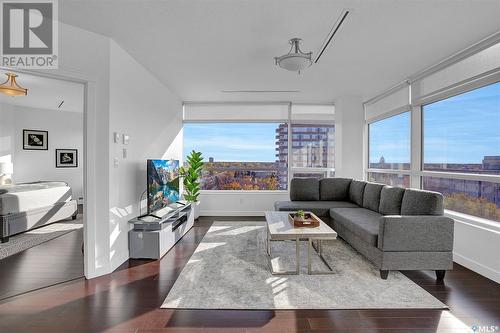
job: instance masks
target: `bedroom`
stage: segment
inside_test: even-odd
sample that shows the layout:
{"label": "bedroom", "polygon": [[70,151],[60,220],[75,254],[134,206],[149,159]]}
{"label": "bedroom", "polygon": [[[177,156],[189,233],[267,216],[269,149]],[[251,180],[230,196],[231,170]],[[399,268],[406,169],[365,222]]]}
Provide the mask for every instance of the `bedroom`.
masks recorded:
{"label": "bedroom", "polygon": [[1,70],[2,82],[7,80],[7,84],[0,86],[0,178],[0,230],[1,234],[0,253],[0,299],[83,276],[83,157],[83,104],[84,88],[82,84],[17,72],[14,79],[19,87],[27,89],[26,94],[21,90],[20,95],[12,96],[5,86],[11,86],[12,78]]}

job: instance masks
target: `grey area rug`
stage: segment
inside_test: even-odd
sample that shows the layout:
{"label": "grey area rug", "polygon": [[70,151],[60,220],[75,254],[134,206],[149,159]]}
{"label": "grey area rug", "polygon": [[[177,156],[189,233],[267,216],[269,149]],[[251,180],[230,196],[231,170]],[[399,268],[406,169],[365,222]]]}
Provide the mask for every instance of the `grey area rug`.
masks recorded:
{"label": "grey area rug", "polygon": [[[266,222],[215,222],[210,228],[179,276],[161,307],[181,309],[345,309],[418,308],[440,309],[448,307],[399,272],[391,272],[387,280],[380,279],[378,269],[342,240],[324,242],[324,255],[334,268],[335,274],[327,275],[308,275],[306,269],[307,242],[301,242],[301,256],[302,269],[300,275],[274,276],[269,271],[266,253]],[[273,242],[273,266],[275,270],[282,269],[294,270],[295,265],[295,242]],[[324,266],[320,259],[313,254],[313,268],[323,270]]]}
{"label": "grey area rug", "polygon": [[69,219],[54,223],[17,235],[11,237],[8,243],[0,243],[0,260],[20,252],[71,232],[83,228],[83,218],[80,213],[75,221]]}

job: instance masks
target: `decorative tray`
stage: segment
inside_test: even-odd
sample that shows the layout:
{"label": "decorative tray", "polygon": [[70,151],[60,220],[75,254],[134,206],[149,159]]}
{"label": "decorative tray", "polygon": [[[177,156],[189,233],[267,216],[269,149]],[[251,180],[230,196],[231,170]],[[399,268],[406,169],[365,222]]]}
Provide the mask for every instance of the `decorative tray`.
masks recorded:
{"label": "decorative tray", "polygon": [[320,219],[314,214],[310,212],[305,212],[304,217],[302,218],[298,217],[295,213],[291,213],[288,215],[288,219],[290,223],[295,227],[293,228],[312,228],[319,227],[320,225]]}

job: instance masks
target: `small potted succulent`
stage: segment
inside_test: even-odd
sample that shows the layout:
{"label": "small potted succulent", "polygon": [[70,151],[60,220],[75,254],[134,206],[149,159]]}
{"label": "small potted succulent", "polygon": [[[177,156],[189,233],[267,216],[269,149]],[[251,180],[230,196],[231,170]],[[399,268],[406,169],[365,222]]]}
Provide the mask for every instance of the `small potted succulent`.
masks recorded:
{"label": "small potted succulent", "polygon": [[305,217],[305,212],[302,210],[298,210],[295,214],[295,219],[298,221],[304,221]]}

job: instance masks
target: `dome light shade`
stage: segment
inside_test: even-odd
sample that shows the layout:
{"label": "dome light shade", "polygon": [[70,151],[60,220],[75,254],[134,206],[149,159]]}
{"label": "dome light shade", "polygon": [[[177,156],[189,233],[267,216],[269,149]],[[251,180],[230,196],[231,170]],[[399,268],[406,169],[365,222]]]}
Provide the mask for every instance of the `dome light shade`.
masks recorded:
{"label": "dome light shade", "polygon": [[275,63],[282,68],[291,71],[299,72],[307,68],[312,65],[312,52],[307,53],[303,53],[300,49],[299,44],[302,39],[294,38],[289,41],[291,46],[289,53],[279,57],[275,57]]}
{"label": "dome light shade", "polygon": [[12,73],[6,73],[4,74],[8,76],[7,80],[0,85],[0,92],[6,95],[13,96],[23,96],[27,95],[27,90],[29,89],[23,88],[17,84],[16,79],[17,75]]}

